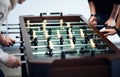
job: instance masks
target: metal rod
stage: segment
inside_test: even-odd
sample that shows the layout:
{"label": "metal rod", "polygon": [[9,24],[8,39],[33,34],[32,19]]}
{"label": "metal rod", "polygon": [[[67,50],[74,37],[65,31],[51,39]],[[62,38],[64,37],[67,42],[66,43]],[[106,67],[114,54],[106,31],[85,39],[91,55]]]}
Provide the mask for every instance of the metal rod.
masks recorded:
{"label": "metal rod", "polygon": [[[53,25],[58,24],[56,25],[60,24],[60,22],[59,24],[60,20],[47,20],[46,26],[47,25],[51,25],[55,24]],[[71,25],[80,24],[85,24],[87,23],[83,22],[79,21],[81,22],[63,22],[63,24],[65,24],[70,23]],[[28,24],[33,25],[42,25],[44,23],[31,23],[31,22]]]}
{"label": "metal rod", "polygon": [[12,26],[21,25],[19,24],[2,24],[2,26],[7,26],[5,25]]}
{"label": "metal rod", "polygon": [[[21,32],[8,32],[8,34],[19,34]],[[3,34],[7,34],[7,32],[0,32]]]}
{"label": "metal rod", "polygon": [[24,56],[26,54],[24,53],[15,53],[11,55],[18,56]]}

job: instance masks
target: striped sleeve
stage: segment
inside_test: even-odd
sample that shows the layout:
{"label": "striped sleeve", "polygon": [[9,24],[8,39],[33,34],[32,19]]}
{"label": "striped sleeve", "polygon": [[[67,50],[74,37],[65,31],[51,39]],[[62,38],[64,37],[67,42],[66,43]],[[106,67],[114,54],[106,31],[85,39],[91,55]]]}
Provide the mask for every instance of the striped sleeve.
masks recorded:
{"label": "striped sleeve", "polygon": [[8,54],[1,49],[0,50],[0,62],[2,63],[6,63],[8,60]]}

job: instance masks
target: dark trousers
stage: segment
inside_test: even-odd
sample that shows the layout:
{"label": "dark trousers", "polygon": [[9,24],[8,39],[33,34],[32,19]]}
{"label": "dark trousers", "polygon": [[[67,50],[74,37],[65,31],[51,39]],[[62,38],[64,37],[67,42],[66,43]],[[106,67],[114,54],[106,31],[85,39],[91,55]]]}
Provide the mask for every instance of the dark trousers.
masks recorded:
{"label": "dark trousers", "polygon": [[105,26],[105,22],[109,19],[110,15],[109,14],[99,13],[101,14],[97,13],[97,25],[104,25],[100,27],[97,27],[99,30],[103,28]]}
{"label": "dark trousers", "polygon": [[3,72],[0,68],[0,77],[5,77]]}

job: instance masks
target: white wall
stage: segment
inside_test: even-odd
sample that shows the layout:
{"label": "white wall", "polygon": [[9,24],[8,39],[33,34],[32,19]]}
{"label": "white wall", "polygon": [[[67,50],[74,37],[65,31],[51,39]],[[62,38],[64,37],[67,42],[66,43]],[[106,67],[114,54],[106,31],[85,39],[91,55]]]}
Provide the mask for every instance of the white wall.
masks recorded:
{"label": "white wall", "polygon": [[17,5],[14,10],[9,13],[8,19],[8,23],[19,23],[19,16],[22,15],[38,15],[41,13],[39,12],[44,12],[48,13],[53,12],[63,12],[64,15],[69,14],[81,14],[85,17],[88,18],[89,16],[89,8],[87,0],[26,0],[22,5],[18,4]]}

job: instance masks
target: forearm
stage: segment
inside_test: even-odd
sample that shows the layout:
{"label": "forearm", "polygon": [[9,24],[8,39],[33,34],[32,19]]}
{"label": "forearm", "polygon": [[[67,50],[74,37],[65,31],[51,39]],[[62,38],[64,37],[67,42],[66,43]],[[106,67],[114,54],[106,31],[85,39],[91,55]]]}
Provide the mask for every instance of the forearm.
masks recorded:
{"label": "forearm", "polygon": [[116,23],[116,27],[119,31],[120,29],[120,9],[119,7],[118,18]]}
{"label": "forearm", "polygon": [[117,21],[116,23],[116,27],[115,25],[114,28],[119,37],[120,37],[120,8],[119,8]]}
{"label": "forearm", "polygon": [[119,5],[115,4],[114,3],[113,9],[111,13],[111,14],[110,18],[115,19],[116,19],[118,13],[119,7]]}
{"label": "forearm", "polygon": [[93,1],[91,1],[89,2],[90,12],[92,14],[96,14],[95,6]]}

